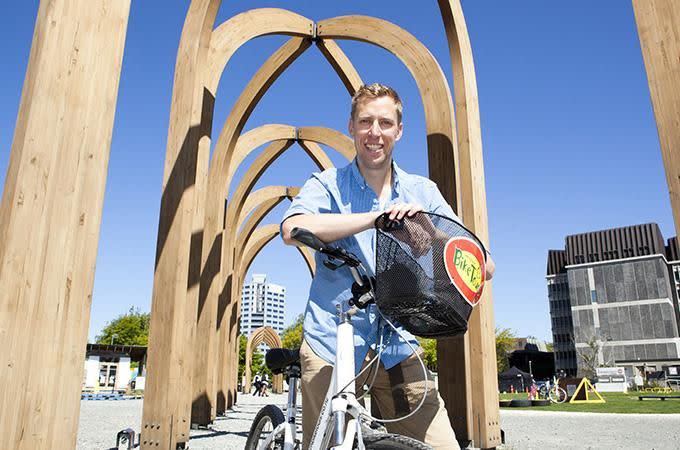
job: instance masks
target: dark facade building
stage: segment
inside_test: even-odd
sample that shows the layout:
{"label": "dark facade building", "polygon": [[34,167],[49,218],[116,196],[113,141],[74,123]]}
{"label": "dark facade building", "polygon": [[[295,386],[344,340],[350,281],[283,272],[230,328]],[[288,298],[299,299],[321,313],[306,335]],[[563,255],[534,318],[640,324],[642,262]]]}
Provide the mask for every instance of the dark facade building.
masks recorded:
{"label": "dark facade building", "polygon": [[515,344],[512,350],[507,354],[509,366],[517,368],[532,375],[535,380],[543,380],[551,378],[555,372],[554,353],[547,350],[546,343],[530,336],[525,338],[515,338]]}
{"label": "dark facade building", "polygon": [[680,262],[677,239],[672,237],[665,245],[658,225],[652,223],[567,236],[565,250],[552,250],[548,251],[547,280],[554,345],[556,370],[564,369],[569,375],[583,375],[588,359],[595,358],[595,366],[625,366],[628,377],[633,377],[644,371],[663,370],[668,367],[680,367],[680,310],[678,306],[680,283]]}

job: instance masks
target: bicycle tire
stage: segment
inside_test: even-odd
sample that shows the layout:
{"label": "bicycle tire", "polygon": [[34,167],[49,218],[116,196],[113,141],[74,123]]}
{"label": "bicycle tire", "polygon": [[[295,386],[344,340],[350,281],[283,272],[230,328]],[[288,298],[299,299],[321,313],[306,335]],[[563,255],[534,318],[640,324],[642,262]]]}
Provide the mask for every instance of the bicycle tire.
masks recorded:
{"label": "bicycle tire", "polygon": [[[264,441],[269,434],[279,425],[285,421],[285,417],[281,409],[273,405],[265,405],[258,413],[253,421],[244,450],[258,450],[261,441]],[[275,449],[281,447],[276,447],[276,442],[272,441],[273,445],[268,448]]]}
{"label": "bicycle tire", "polygon": [[567,395],[566,391],[562,388],[558,386],[552,387],[549,393],[549,399],[554,403],[563,403],[567,400]]}
{"label": "bicycle tire", "polygon": [[364,445],[366,449],[375,450],[432,450],[432,447],[420,441],[406,436],[388,433],[375,433],[367,436],[363,436]]}

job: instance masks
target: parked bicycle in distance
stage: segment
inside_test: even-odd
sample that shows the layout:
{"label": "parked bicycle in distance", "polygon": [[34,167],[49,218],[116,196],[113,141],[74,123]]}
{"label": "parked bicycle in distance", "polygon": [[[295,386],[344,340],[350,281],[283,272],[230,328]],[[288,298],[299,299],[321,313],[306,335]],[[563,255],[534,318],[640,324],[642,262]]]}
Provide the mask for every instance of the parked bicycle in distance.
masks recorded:
{"label": "parked bicycle in distance", "polygon": [[564,389],[559,386],[559,379],[557,376],[553,376],[552,381],[548,381],[540,386],[538,392],[541,397],[549,399],[553,403],[564,403],[567,398],[567,393]]}

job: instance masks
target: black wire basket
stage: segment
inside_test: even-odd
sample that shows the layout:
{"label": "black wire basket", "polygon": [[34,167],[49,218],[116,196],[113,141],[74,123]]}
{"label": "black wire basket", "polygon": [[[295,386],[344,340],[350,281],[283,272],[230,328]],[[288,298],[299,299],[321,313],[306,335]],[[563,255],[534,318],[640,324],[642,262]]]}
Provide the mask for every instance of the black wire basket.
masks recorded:
{"label": "black wire basket", "polygon": [[460,224],[448,218],[430,213],[419,213],[400,222],[391,222],[386,214],[376,219],[376,273],[375,300],[380,312],[392,322],[397,322],[414,335],[428,338],[460,335],[466,333],[468,320],[474,305],[480,299],[485,279],[485,268],[486,252],[483,245],[476,236]]}

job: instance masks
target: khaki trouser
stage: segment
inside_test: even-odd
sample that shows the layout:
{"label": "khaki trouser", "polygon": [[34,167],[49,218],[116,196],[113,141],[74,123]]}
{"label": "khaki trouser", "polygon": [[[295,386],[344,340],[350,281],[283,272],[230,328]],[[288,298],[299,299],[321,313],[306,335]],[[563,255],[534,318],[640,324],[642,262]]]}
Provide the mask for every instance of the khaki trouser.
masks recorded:
{"label": "khaki trouser", "polygon": [[[412,355],[396,366],[386,371],[381,363],[371,391],[371,412],[373,416],[386,419],[404,416],[416,407],[421,400],[425,384],[421,367],[416,356]],[[419,411],[406,420],[384,424],[389,432],[408,436],[427,443],[437,450],[456,450],[460,448],[455,438],[454,432],[450,424],[447,411],[429,372],[428,375],[428,396]],[[333,367],[315,354],[304,339],[300,351],[302,371],[303,433],[303,450],[308,448],[325,397],[330,383]],[[365,378],[373,376],[373,370],[369,370],[357,381],[357,393],[363,384],[368,384],[371,380]],[[370,350],[367,360],[374,353]]]}

